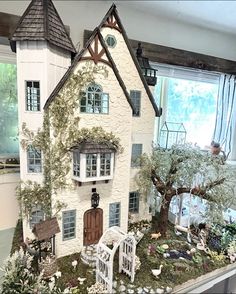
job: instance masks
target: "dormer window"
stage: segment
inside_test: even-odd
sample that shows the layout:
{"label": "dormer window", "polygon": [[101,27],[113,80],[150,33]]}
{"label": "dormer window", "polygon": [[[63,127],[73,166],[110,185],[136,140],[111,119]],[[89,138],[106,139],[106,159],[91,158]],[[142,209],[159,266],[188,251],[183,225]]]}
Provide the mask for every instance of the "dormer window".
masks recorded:
{"label": "dormer window", "polygon": [[109,180],[113,178],[114,158],[114,154],[115,150],[112,148],[108,148],[104,143],[104,145],[92,143],[84,143],[77,147],[72,150],[73,154],[73,179],[82,182],[96,181],[105,180]]}
{"label": "dormer window", "polygon": [[109,95],[105,93],[103,93],[102,87],[98,85],[93,83],[94,84],[90,84],[86,90],[86,92],[83,92],[82,95],[80,103],[80,111],[83,113],[93,113],[108,114],[109,106]]}

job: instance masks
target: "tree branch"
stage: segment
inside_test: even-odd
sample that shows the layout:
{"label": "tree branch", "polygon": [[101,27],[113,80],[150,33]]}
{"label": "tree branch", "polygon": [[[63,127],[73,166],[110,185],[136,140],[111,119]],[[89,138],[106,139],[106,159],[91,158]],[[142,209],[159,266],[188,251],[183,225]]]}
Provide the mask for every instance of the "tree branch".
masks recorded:
{"label": "tree branch", "polygon": [[190,193],[191,192],[191,194],[202,197],[203,199],[207,199],[207,195],[206,195],[208,191],[214,187],[222,184],[226,179],[225,178],[221,178],[223,179],[216,180],[208,184],[203,188],[197,187],[195,187],[191,190],[191,188],[189,187],[178,188],[177,191],[178,194],[186,193]]}
{"label": "tree branch", "polygon": [[151,179],[158,192],[160,192],[163,196],[166,187],[165,183],[162,181],[160,177],[156,174],[155,170],[152,170],[151,173]]}

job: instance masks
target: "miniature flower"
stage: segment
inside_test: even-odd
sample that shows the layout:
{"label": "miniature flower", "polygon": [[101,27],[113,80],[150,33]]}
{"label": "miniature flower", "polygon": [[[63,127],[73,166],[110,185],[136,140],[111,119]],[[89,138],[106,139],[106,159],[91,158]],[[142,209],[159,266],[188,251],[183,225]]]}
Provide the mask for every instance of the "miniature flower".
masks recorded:
{"label": "miniature flower", "polygon": [[56,277],[59,278],[60,278],[62,274],[61,273],[60,271],[57,271],[55,274]]}
{"label": "miniature flower", "polygon": [[76,261],[75,259],[73,262],[72,260],[72,265],[74,269],[75,270],[78,263],[77,259]]}

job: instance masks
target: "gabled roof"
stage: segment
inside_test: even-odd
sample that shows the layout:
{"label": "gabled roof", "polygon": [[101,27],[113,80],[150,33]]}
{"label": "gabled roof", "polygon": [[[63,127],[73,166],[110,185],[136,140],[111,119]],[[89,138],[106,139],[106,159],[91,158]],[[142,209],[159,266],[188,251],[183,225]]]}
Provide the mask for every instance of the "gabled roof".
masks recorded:
{"label": "gabled roof", "polygon": [[155,102],[154,98],[144,77],[141,69],[137,59],[129,42],[127,35],[119,17],[115,4],[113,4],[103,19],[99,26],[99,30],[103,27],[109,27],[117,30],[122,34],[127,46],[134,63],[136,67],[145,89],[152,105],[154,109],[156,116],[159,117],[161,116],[161,111],[157,106]]}
{"label": "gabled roof", "polygon": [[[89,59],[88,57],[83,57],[83,56],[87,49],[90,53],[95,55],[97,53],[92,51],[91,49],[91,45],[93,40],[99,40],[102,47],[102,49],[99,53],[98,51],[96,56],[90,58],[90,59],[94,60],[95,64],[99,61],[103,62],[107,64],[112,68],[115,75],[121,87],[132,110],[134,111],[134,107],[131,100],[128,92],[123,81],[115,64],[105,44],[105,42],[98,28],[95,28],[95,29],[92,34],[88,41],[87,41],[85,46],[75,57],[72,64],[69,68],[47,100],[45,104],[44,109],[47,109],[50,104],[52,101],[57,95],[67,80],[73,72],[77,64],[80,60],[84,60]],[[102,54],[106,54],[107,60],[102,59]],[[101,60],[97,60],[98,57]],[[99,46],[95,46],[95,48],[97,47]]]}
{"label": "gabled roof", "polygon": [[32,40],[30,41],[42,40],[46,40],[50,43],[59,47],[67,50],[74,53],[77,52],[70,38],[60,17],[56,9],[51,0],[32,0],[28,7],[22,16],[14,32],[10,38],[12,45],[12,50],[15,51],[15,42],[17,41]]}

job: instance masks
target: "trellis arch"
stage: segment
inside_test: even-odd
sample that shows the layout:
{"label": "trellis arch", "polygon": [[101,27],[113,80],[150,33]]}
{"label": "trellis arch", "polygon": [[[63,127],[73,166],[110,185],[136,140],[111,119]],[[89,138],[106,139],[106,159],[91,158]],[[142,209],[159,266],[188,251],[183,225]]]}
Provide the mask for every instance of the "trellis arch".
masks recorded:
{"label": "trellis arch", "polygon": [[[135,271],[135,264],[136,242],[134,236],[124,233],[118,226],[114,226],[106,230],[102,236],[97,246],[96,276],[96,282],[100,282],[105,286],[108,291],[108,293],[112,293],[113,277],[113,266],[114,256],[118,247],[120,247],[119,254],[119,272],[123,272],[129,276],[132,282],[134,281]],[[112,240],[112,248],[107,247],[107,243]]]}

